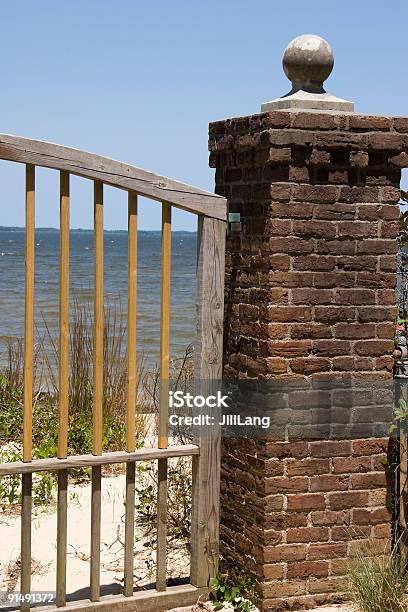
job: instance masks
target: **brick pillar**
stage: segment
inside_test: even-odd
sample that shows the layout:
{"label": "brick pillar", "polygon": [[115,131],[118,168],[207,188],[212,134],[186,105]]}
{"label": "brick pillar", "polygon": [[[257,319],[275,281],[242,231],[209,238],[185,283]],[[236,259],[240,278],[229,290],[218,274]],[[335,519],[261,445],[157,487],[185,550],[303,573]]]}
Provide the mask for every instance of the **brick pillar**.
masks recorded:
{"label": "brick pillar", "polygon": [[[312,387],[316,381],[391,379],[395,310],[396,262],[400,168],[407,164],[408,119],[335,113],[277,111],[210,123],[210,166],[216,169],[216,192],[228,198],[230,211],[241,214],[242,231],[230,233],[227,243],[224,377],[270,379]],[[302,437],[275,439],[223,439],[221,549],[225,565],[238,573],[253,573],[259,580],[265,610],[297,608],[339,598],[347,589],[345,570],[356,540],[365,546],[370,540],[381,548],[389,534],[390,519],[385,475],[381,461],[385,456],[388,440],[371,428],[372,434],[332,440]],[[378,397],[370,392],[360,398],[353,414],[375,415]],[[311,399],[296,391],[289,399],[300,406]],[[331,410],[337,401],[332,394],[328,397]]]}

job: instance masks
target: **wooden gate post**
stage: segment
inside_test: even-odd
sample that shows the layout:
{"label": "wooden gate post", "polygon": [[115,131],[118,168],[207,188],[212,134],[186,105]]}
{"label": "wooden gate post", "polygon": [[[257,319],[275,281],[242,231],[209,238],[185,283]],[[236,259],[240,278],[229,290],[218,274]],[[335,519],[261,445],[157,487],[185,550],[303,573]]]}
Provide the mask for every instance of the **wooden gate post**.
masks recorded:
{"label": "wooden gate post", "polygon": [[[222,348],[224,288],[225,244],[225,223],[208,217],[199,217],[197,271],[197,341],[195,357],[195,369],[199,392],[205,396],[215,394],[222,377]],[[215,576],[218,570],[219,540],[220,457],[220,427],[211,426],[199,428],[195,442],[200,448],[200,455],[193,457],[193,490],[190,579],[193,586],[206,587],[210,578]]]}

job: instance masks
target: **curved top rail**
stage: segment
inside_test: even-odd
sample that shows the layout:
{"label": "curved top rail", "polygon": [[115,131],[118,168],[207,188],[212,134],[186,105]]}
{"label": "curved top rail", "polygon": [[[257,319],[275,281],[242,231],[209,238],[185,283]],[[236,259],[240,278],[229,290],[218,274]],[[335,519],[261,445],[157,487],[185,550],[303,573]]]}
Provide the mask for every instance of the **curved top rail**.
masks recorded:
{"label": "curved top rail", "polygon": [[143,196],[160,201],[164,201],[184,210],[209,217],[222,220],[226,220],[227,203],[226,199],[215,194],[194,187],[112,159],[77,149],[47,142],[12,135],[0,134],[0,159],[17,162],[27,163],[54,169],[64,170],[79,176],[101,181],[112,186],[127,190],[131,190]]}

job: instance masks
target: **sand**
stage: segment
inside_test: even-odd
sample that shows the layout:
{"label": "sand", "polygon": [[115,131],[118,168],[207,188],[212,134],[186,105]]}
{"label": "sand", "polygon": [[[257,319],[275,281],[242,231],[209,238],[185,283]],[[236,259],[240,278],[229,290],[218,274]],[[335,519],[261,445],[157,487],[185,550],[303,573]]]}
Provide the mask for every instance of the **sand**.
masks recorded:
{"label": "sand", "polygon": [[[124,502],[125,476],[121,475],[102,478],[102,491],[101,594],[120,593],[123,583],[124,529]],[[68,518],[67,592],[75,599],[82,599],[88,596],[90,566],[89,562],[90,546],[90,500],[91,488],[89,484],[70,486]],[[56,505],[52,504],[46,508],[34,508],[32,526],[32,591],[55,591],[56,535]],[[20,549],[20,517],[18,512],[0,514],[0,525],[2,537],[0,547],[0,590],[19,590],[18,569]],[[145,586],[154,581],[155,571],[155,555],[150,537],[143,537],[140,527],[136,527],[135,568],[134,578],[135,586]],[[169,556],[169,577],[177,578],[189,575],[189,557],[184,545],[175,544],[170,547]]]}

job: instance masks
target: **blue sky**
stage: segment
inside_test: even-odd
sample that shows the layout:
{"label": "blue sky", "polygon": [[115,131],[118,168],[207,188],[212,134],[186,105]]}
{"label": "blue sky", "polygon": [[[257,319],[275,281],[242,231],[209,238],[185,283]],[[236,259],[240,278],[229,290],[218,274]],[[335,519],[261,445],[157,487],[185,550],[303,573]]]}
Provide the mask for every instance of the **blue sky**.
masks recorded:
{"label": "blue sky", "polygon": [[[343,0],[341,4],[325,0],[280,2],[268,0],[143,1],[114,0],[24,1],[2,2],[0,131],[61,143],[106,155],[209,190],[213,190],[213,172],[208,168],[207,125],[212,120],[258,112],[261,103],[287,92],[290,86],[281,69],[282,51],[291,39],[302,33],[316,33],[328,39],[335,51],[335,68],[326,86],[332,93],[355,101],[357,111],[376,114],[408,114],[408,82],[404,70],[407,53],[408,6],[405,0],[391,2]],[[24,225],[23,168],[0,162],[0,225]],[[58,175],[41,169],[38,173],[37,226],[58,226]],[[92,227],[92,185],[79,179],[72,179],[72,227]],[[107,229],[124,229],[126,225],[126,195],[107,188],[105,222]],[[142,203],[139,226],[143,229],[157,229],[160,224],[160,205]],[[179,211],[175,216],[174,229],[195,229],[195,218]]]}

